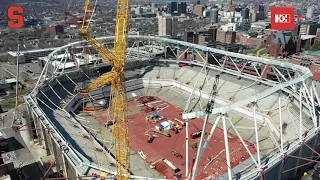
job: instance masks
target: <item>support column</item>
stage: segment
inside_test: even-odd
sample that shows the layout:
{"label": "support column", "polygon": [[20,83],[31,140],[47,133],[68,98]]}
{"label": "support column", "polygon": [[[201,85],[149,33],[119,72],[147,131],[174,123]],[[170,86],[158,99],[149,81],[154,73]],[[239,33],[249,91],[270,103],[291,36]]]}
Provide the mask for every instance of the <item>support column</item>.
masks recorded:
{"label": "support column", "polygon": [[[56,168],[57,172],[59,172],[61,168],[60,169],[60,164],[59,159],[60,159],[59,155],[60,156],[60,150],[55,143],[52,144],[53,148],[53,153],[54,159],[56,159],[56,161],[54,163],[54,164]],[[59,152],[57,152],[58,150]]]}
{"label": "support column", "polygon": [[164,53],[166,60],[167,58],[167,46],[168,45],[164,44]]}
{"label": "support column", "polygon": [[[203,125],[201,136],[201,137],[198,147],[196,158],[193,167],[194,165],[192,172],[192,180],[196,180],[197,173],[198,171],[198,166],[202,155],[202,151],[203,153],[205,149],[201,148],[203,147],[204,139],[205,134],[208,120],[209,116],[208,112],[205,117],[205,119]],[[212,127],[215,127],[216,123],[215,125]]]}
{"label": "support column", "polygon": [[68,171],[67,170],[68,166],[67,161],[68,161],[65,157],[65,155],[62,155],[63,169],[63,175],[66,177],[68,177]]}
{"label": "support column", "polygon": [[256,108],[257,102],[254,102],[253,105],[253,116],[254,120],[255,132],[256,143],[257,155],[258,163],[259,167],[257,168],[261,169],[260,151],[259,142],[259,137],[258,132],[259,134],[257,123],[256,112]]}
{"label": "support column", "polygon": [[[299,156],[301,156],[302,155],[303,143],[304,142],[300,142],[301,144],[299,148]],[[295,159],[297,160],[296,163],[295,167],[297,167],[299,165],[300,161],[300,159]],[[296,176],[297,172],[297,170],[300,168],[296,168],[294,171],[294,176]]]}
{"label": "support column", "polygon": [[37,117],[35,116],[33,116],[35,128],[36,129],[35,133],[36,131],[36,137],[37,135],[38,142],[40,146],[43,145],[43,140],[42,140],[44,137],[41,129],[41,125],[39,121],[41,120]]}
{"label": "support column", "polygon": [[228,138],[228,134],[226,124],[226,117],[224,114],[222,117],[223,122],[224,138],[225,143],[226,157],[228,169],[228,179],[231,180],[232,180],[231,164],[230,155],[229,149]]}
{"label": "support column", "polygon": [[33,140],[32,128],[30,123],[30,118],[23,116],[22,115],[20,119],[23,127],[20,128],[20,133],[25,143],[29,146],[31,141]]}
{"label": "support column", "polygon": [[282,156],[283,160],[281,162],[279,175],[278,180],[281,180],[284,164],[285,158],[286,158],[283,153],[284,151],[283,142],[284,144],[283,137],[282,121],[282,116],[281,112],[282,114],[281,101],[281,95],[279,94],[278,104],[279,108],[279,115],[280,121],[279,119],[280,133],[280,153]]}
{"label": "support column", "polygon": [[189,123],[187,118],[186,121],[186,178],[189,179],[189,170],[188,172],[189,168],[189,141],[188,143],[189,137],[188,137],[189,135],[188,129],[189,127]]}
{"label": "support column", "polygon": [[[48,140],[50,137],[45,131],[47,130],[43,129],[42,128],[43,140],[44,144],[44,148],[45,148],[47,156],[49,156],[51,154],[49,148]],[[40,127],[43,128],[41,124],[40,123]]]}

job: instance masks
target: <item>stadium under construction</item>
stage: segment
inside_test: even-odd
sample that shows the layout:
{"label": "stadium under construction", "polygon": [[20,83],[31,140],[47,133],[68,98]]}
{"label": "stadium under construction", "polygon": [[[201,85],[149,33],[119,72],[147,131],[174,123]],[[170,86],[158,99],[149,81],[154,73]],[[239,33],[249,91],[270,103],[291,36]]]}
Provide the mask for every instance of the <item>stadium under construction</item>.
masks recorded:
{"label": "stadium under construction", "polygon": [[[301,177],[305,171],[319,161],[320,156],[319,121],[319,95],[314,86],[309,69],[290,63],[230,52],[166,38],[129,35],[129,45],[125,70],[128,105],[128,121],[130,156],[130,167],[131,179],[216,179],[287,179]],[[26,141],[36,140],[46,151],[47,155],[52,155],[55,160],[55,171],[61,172],[64,177],[76,177],[80,179],[96,179],[103,171],[110,180],[116,175],[116,166],[113,131],[113,127],[117,120],[111,118],[110,106],[112,107],[110,95],[111,88],[108,84],[91,92],[86,96],[77,92],[102,74],[111,70],[110,64],[103,62],[93,49],[90,53],[82,51],[80,45],[86,45],[85,41],[79,41],[56,49],[46,57],[40,59],[43,69],[36,86],[32,92],[24,96],[31,118],[25,120],[23,128],[35,130],[22,132]],[[96,39],[106,42],[106,46],[110,45],[114,37],[102,37]]]}

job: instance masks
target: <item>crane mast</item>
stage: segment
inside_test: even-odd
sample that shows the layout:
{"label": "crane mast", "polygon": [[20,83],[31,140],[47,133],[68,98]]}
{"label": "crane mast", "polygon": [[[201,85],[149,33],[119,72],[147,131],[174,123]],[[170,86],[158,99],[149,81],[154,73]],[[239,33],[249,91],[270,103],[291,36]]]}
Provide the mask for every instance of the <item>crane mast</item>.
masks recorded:
{"label": "crane mast", "polygon": [[[115,138],[115,146],[117,166],[117,180],[130,179],[130,161],[129,157],[130,153],[129,146],[128,133],[127,112],[128,108],[126,91],[124,83],[125,81],[124,70],[126,59],[126,54],[127,48],[130,17],[130,8],[131,0],[118,0],[117,11],[117,16],[115,33],[114,48],[113,52],[104,47],[102,43],[98,41],[88,33],[89,26],[96,8],[90,9],[91,0],[86,0],[84,8],[84,15],[83,22],[80,33],[97,52],[101,56],[103,60],[113,66],[112,70],[102,75],[92,82],[91,82],[87,88],[81,91],[83,93],[87,93],[106,84],[111,83],[111,110],[113,119],[117,122],[114,125],[113,134]],[[94,8],[97,4],[97,0],[95,0]],[[84,23],[88,20],[88,23]]]}

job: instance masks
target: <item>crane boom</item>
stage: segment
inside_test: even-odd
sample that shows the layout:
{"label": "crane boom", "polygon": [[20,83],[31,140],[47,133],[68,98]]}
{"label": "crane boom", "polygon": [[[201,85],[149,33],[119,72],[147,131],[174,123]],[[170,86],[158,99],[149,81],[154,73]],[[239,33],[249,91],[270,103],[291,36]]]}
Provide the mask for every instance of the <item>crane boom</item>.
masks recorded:
{"label": "crane boom", "polygon": [[[116,59],[117,59],[115,55],[109,50],[106,48],[105,48],[103,44],[97,40],[92,36],[89,35],[88,30],[84,30],[82,28],[80,34],[88,41],[90,45],[94,48],[104,61],[108,63],[112,66],[113,66],[114,62],[112,62]],[[100,87],[95,87],[98,88]]]}
{"label": "crane boom", "polygon": [[[128,123],[127,114],[128,108],[126,91],[124,83],[125,81],[124,70],[126,59],[126,54],[127,48],[130,17],[130,8],[131,0],[118,0],[117,11],[117,16],[115,32],[114,48],[113,52],[104,47],[103,44],[90,35],[88,31],[91,20],[96,8],[90,9],[91,0],[85,0],[83,24],[81,28],[80,33],[107,63],[113,66],[112,70],[100,76],[85,89],[84,92],[89,92],[104,85],[104,84],[111,83],[111,98],[112,104],[111,109],[113,118],[116,122],[114,126],[113,133],[115,140],[115,146],[117,166],[117,180],[130,179],[130,155],[128,135]],[[91,13],[88,23],[85,23],[87,20],[88,13]],[[95,0],[95,8],[97,4],[97,0]],[[100,177],[100,179],[105,179],[105,177]]]}

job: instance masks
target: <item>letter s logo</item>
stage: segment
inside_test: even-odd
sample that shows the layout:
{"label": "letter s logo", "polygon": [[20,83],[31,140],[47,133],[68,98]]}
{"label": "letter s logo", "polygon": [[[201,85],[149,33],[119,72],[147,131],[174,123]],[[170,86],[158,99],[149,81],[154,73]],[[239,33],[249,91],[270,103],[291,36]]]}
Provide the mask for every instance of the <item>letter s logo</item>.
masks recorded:
{"label": "letter s logo", "polygon": [[11,28],[22,28],[24,25],[24,17],[21,15],[24,13],[24,9],[20,6],[12,6],[8,8],[8,17],[10,20],[8,22],[8,26]]}

